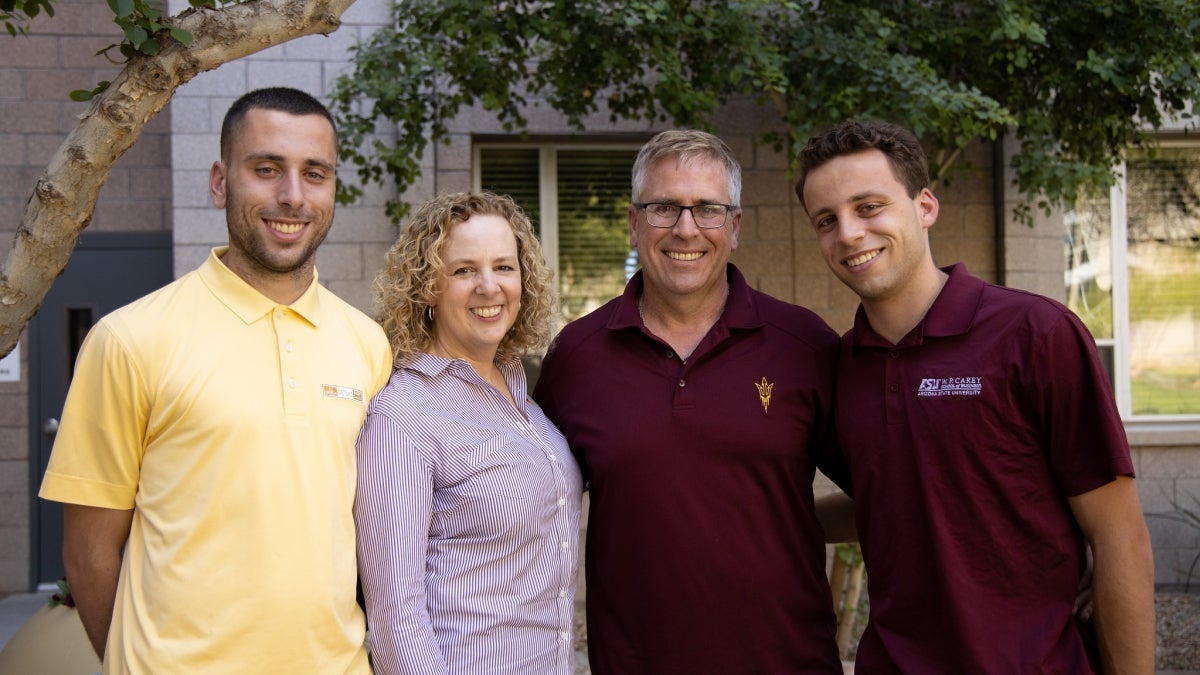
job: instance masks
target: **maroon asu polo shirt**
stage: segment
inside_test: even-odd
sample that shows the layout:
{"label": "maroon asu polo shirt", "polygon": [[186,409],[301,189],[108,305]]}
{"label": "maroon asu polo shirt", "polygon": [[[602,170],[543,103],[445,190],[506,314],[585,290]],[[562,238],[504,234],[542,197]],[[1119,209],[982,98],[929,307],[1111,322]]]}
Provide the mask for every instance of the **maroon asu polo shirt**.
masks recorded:
{"label": "maroon asu polo shirt", "polygon": [[811,485],[816,465],[838,476],[821,451],[828,449],[837,335],[815,314],[750,289],[732,264],[727,270],[731,289],[724,313],[685,364],[666,344],[645,333],[636,307],[643,280],[638,272],[620,297],[564,328],[546,359],[534,397],[565,434],[591,484],[586,558],[589,646],[592,671],[599,675],[687,673],[757,674],[841,673],[835,643],[835,626],[825,568],[823,533],[815,518]]}
{"label": "maroon asu polo shirt", "polygon": [[871,330],[860,307],[854,329],[843,338],[839,364],[836,415],[839,436],[853,475],[859,530],[870,586],[871,618],[857,652],[856,673],[1092,673],[1086,637],[1072,616],[1072,605],[1085,563],[1084,542],[1066,500],[1133,472],[1124,430],[1092,338],[1079,320],[1059,303],[1030,293],[987,284],[957,265],[924,321],[895,347]]}

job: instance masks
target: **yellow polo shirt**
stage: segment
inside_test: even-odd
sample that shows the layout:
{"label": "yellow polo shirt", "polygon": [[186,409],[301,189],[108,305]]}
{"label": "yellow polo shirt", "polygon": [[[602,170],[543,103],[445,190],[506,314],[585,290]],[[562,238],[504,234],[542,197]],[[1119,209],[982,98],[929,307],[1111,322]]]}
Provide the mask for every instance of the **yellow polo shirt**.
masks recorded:
{"label": "yellow polo shirt", "polygon": [[135,511],[119,581],[104,673],[370,673],[364,646],[365,620],[355,600],[356,564],[352,509],[355,492],[355,440],[371,397],[384,385],[391,371],[391,352],[380,326],[314,281],[305,294],[290,306],[277,305],[248,285],[219,262],[225,248],[216,249],[199,269],[102,319],[88,335],[81,350],[40,497],[56,501]]}

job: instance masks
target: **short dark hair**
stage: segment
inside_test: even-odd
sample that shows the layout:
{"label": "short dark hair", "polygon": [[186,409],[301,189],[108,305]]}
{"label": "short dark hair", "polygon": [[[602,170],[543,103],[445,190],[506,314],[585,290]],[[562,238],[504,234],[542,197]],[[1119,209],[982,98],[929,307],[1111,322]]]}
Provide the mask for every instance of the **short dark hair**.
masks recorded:
{"label": "short dark hair", "polygon": [[813,136],[799,154],[798,178],[794,190],[804,206],[804,188],[807,176],[811,171],[838,157],[872,149],[881,151],[886,157],[897,180],[905,186],[909,197],[914,197],[923,189],[929,186],[929,172],[926,156],[916,136],[908,129],[892,123],[875,120],[847,120]]}
{"label": "short dark hair", "polygon": [[279,111],[298,116],[311,115],[320,115],[330,123],[336,139],[337,133],[336,123],[327,107],[308,93],[290,87],[274,87],[258,89],[248,92],[235,101],[225,115],[222,125],[220,139],[221,160],[228,160],[227,154],[238,126],[247,113],[253,109],[262,109]]}

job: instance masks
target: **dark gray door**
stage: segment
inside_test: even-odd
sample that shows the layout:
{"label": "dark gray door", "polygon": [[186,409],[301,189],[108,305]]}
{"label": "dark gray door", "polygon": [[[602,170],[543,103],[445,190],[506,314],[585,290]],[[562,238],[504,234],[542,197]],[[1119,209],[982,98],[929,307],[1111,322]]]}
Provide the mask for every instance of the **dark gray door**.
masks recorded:
{"label": "dark gray door", "polygon": [[171,234],[167,232],[144,234],[106,233],[85,233],[81,238],[63,274],[56,280],[30,325],[30,448],[37,462],[31,462],[32,534],[32,572],[34,584],[52,583],[65,575],[61,558],[62,509],[60,504],[38,499],[36,495],[46,468],[79,348],[90,327],[102,316],[170,282],[173,278]]}

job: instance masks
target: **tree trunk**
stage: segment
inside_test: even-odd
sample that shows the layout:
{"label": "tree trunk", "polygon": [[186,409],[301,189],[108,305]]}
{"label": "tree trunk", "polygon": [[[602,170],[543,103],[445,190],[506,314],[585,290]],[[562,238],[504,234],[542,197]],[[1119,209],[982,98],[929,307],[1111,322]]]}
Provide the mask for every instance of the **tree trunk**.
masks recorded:
{"label": "tree trunk", "polygon": [[189,47],[171,40],[156,57],[138,56],[130,60],[105,91],[94,98],[91,106],[57,151],[33,190],[11,249],[0,272],[0,357],[8,354],[16,344],[25,325],[37,311],[54,280],[62,273],[83,229],[89,224],[99,192],[117,159],[135,143],[145,125],[167,104],[178,87],[202,72],[297,37],[319,33],[327,35],[339,28],[341,15],[355,0],[254,0],[210,10],[186,10],[173,20],[176,26],[190,32],[195,40]]}

